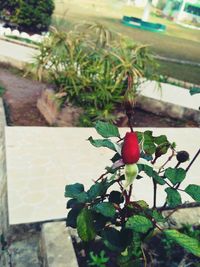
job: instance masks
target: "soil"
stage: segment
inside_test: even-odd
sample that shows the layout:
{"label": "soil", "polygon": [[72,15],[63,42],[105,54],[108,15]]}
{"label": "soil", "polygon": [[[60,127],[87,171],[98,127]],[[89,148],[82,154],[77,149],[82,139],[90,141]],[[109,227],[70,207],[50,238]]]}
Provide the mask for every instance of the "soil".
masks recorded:
{"label": "soil", "polygon": [[[42,115],[41,115],[36,106],[37,100],[41,93],[41,91],[50,86],[49,85],[23,77],[23,74],[12,70],[13,69],[0,66],[0,85],[6,89],[3,99],[4,99],[5,107],[7,115],[7,124],[11,126],[48,126],[48,124]],[[160,116],[146,112],[140,109],[135,109],[134,126],[139,127],[198,127],[198,125],[191,121],[182,121],[166,117]],[[127,126],[127,120],[122,118],[117,122],[118,126]]]}
{"label": "soil", "polygon": [[48,124],[38,110],[36,106],[37,100],[41,93],[41,91],[47,87],[47,85],[36,81],[21,77],[4,68],[0,68],[0,83],[6,90],[3,97],[5,105],[7,116],[7,121],[8,125],[15,126],[47,126]]}
{"label": "soil", "polygon": [[[133,265],[127,265],[130,267],[145,267],[143,266],[150,267],[176,267],[185,266],[198,267],[199,262],[199,258],[186,251],[181,247],[173,242],[174,241],[169,241],[160,235],[155,235],[149,242],[145,244],[143,248],[145,255],[146,259],[146,263],[142,262],[137,264],[133,263]],[[81,242],[78,237],[73,237],[72,239],[79,266],[80,267],[88,267],[94,265],[90,265],[92,261],[91,260],[90,254],[92,251],[95,255],[99,255],[103,251],[105,252],[105,256],[109,259],[107,263],[101,266],[110,267],[119,267],[117,263],[116,264],[117,253],[109,251],[105,245],[99,240],[98,241],[94,241],[86,245],[85,243]],[[197,227],[193,230],[198,230],[198,239],[200,232],[200,228]]]}

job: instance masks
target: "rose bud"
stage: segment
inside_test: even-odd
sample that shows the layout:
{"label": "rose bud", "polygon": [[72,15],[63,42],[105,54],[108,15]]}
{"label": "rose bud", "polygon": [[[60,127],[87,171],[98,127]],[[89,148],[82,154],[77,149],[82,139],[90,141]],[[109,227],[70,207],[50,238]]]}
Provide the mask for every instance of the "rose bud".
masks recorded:
{"label": "rose bud", "polygon": [[125,136],[123,145],[122,146],[122,158],[124,163],[127,164],[133,164],[137,162],[139,160],[140,156],[140,150],[138,141],[137,134],[133,132],[127,132]]}

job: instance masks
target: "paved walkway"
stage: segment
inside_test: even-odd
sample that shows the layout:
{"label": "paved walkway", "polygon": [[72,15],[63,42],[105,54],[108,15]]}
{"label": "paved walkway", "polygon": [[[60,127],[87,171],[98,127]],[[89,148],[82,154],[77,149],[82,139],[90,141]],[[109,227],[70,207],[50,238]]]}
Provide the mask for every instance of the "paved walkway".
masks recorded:
{"label": "paved walkway", "polygon": [[[98,149],[89,144],[86,140],[90,136],[97,137],[94,129],[88,128],[64,128],[42,127],[6,127],[7,170],[8,172],[8,192],[9,214],[10,224],[15,224],[49,220],[62,218],[66,217],[66,200],[64,197],[64,189],[66,184],[70,184],[78,182],[83,183],[88,187],[92,183],[92,179],[97,179],[105,170],[103,169],[111,164],[110,159],[114,154],[105,148]],[[172,128],[158,128],[153,130],[155,134],[167,134],[170,141],[177,141],[177,150],[187,150],[190,154],[192,158],[197,151],[200,143],[200,129],[194,128],[190,129],[184,128],[179,128],[175,130]],[[144,199],[152,204],[152,184],[151,179],[146,178],[145,182],[142,180],[135,181],[133,193],[136,199]],[[199,184],[199,171],[200,159],[198,158],[189,172],[183,186],[192,183]],[[158,197],[158,205],[163,203],[165,194],[162,190]],[[189,199],[187,195],[183,195],[184,201]],[[127,129],[121,129],[122,135]],[[172,162],[173,167],[175,163]]]}
{"label": "paved walkway", "polygon": [[0,62],[9,63],[12,65],[15,65],[13,66],[21,68],[25,65],[24,64],[33,62],[33,57],[38,54],[38,50],[28,47],[15,44],[15,43],[5,41],[0,39]]}

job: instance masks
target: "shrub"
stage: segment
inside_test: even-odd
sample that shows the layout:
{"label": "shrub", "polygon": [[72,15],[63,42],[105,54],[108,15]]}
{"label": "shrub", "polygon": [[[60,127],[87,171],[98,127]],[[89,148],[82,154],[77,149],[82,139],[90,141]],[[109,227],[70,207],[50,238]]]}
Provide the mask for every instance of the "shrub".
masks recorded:
{"label": "shrub", "polygon": [[122,38],[122,37],[113,34],[101,25],[87,26],[87,30],[84,35],[82,31],[60,32],[55,29],[52,31],[50,37],[41,45],[40,54],[37,58],[35,67],[36,67],[37,74],[40,79],[46,75],[56,86],[58,92],[67,92],[66,96],[62,98],[62,104],[72,103],[77,106],[81,106],[85,112],[81,119],[81,123],[85,126],[90,126],[94,120],[99,119],[108,120],[113,119],[113,113],[117,104],[121,103],[123,93],[127,86],[131,87],[132,92],[135,97],[137,86],[142,82],[141,78],[146,78],[151,79],[155,78],[155,63],[146,46],[139,45]]}
{"label": "shrub", "polygon": [[2,5],[2,11],[4,8],[4,13],[6,16],[4,15],[3,18],[7,23],[11,25],[15,25],[19,30],[23,31],[32,32],[36,33],[37,31],[39,33],[47,30],[51,22],[51,16],[53,12],[54,8],[54,4],[53,0],[20,0],[22,1],[17,0],[17,1],[10,0],[8,1]]}
{"label": "shrub", "polygon": [[[69,198],[67,203],[68,215],[66,220],[67,226],[77,229],[78,234],[83,242],[92,242],[97,236],[101,239],[108,250],[115,252],[116,266],[122,267],[141,266],[149,266],[153,261],[153,257],[157,254],[152,251],[148,250],[147,244],[158,232],[167,242],[170,250],[172,242],[184,249],[195,256],[197,261],[200,256],[200,244],[198,239],[199,233],[192,233],[188,231],[181,231],[173,229],[166,229],[166,225],[170,225],[170,216],[177,210],[182,207],[182,193],[187,194],[196,202],[200,202],[200,186],[193,184],[186,186],[181,184],[185,180],[189,170],[195,160],[200,154],[200,149],[185,169],[183,166],[183,159],[178,156],[176,166],[170,167],[169,163],[177,154],[175,143],[170,142],[165,135],[154,136],[153,132],[148,130],[144,132],[133,132],[132,127],[125,137],[121,136],[117,127],[108,123],[98,121],[95,126],[96,131],[101,136],[97,139],[89,138],[89,142],[96,147],[105,147],[113,152],[112,162],[110,166],[106,167],[102,175],[93,183],[91,187],[86,189],[83,184],[77,183],[65,186],[65,197]],[[136,201],[133,196],[132,191],[135,183],[143,183],[144,193],[147,180],[152,180],[152,205],[141,199]],[[164,189],[166,196],[163,206],[158,207],[157,195]],[[136,157],[138,153],[137,146],[140,146],[140,159],[136,161]],[[167,216],[161,212],[167,208],[170,210]],[[132,159],[131,163],[126,163],[127,157]],[[126,138],[132,133],[131,141]],[[158,159],[160,165],[156,167]],[[173,266],[167,264],[162,266]],[[138,139],[136,144],[136,134]],[[186,157],[184,161],[189,160]],[[156,243],[157,248],[160,245]]]}

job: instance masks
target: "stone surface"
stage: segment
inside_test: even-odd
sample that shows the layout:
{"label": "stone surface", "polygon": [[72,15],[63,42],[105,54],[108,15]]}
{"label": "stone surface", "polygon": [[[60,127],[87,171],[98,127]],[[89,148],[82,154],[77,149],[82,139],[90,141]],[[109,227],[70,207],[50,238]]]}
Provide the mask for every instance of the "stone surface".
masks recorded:
{"label": "stone surface", "polygon": [[3,249],[0,254],[0,266],[3,267],[28,267],[26,266],[35,267],[41,267],[41,259],[39,251],[40,232],[40,228],[38,224],[31,224],[29,225],[22,225],[14,226],[10,227],[5,237],[5,241]]}
{"label": "stone surface", "polygon": [[61,109],[60,110],[59,104],[59,100],[56,95],[52,89],[44,89],[40,97],[37,102],[37,106],[40,112],[44,117],[50,125],[59,126],[64,126],[68,127],[73,125],[77,125],[78,121],[80,115],[82,110],[79,108],[75,107],[71,105],[68,105]]}
{"label": "stone surface", "polygon": [[[10,224],[15,224],[40,221],[63,218],[66,218],[66,200],[64,196],[65,185],[79,182],[84,184],[86,188],[92,185],[92,181],[98,178],[105,170],[105,166],[111,166],[110,158],[114,155],[111,151],[105,148],[94,148],[87,140],[90,135],[95,138],[99,138],[94,129],[90,128],[44,127],[6,127],[6,136],[7,158],[8,173],[9,219]],[[152,130],[155,135],[166,134],[171,142],[176,140],[177,146],[177,150],[187,150],[190,154],[191,159],[195,155],[199,147],[200,133],[200,128],[158,128],[154,129],[146,128],[136,130]],[[134,182],[133,195],[135,199],[145,199],[148,203],[152,204],[152,181],[147,176],[144,180],[137,180]],[[188,173],[186,178],[181,187],[183,189],[189,184],[199,184],[199,170],[200,158],[198,158]],[[163,187],[158,186],[159,190],[157,204],[161,206],[164,202],[166,194]],[[191,201],[191,197],[183,193],[183,201]],[[173,160],[168,166],[175,166],[177,160]],[[123,128],[121,131],[122,137],[127,129]],[[186,167],[189,163],[183,163],[182,168]],[[161,164],[158,160],[156,166]]]}
{"label": "stone surface", "polygon": [[33,62],[34,58],[38,53],[38,50],[13,43],[2,40],[0,40],[0,62],[4,62],[3,63],[9,64],[20,69],[23,69],[26,64],[29,63]]}
{"label": "stone surface", "polygon": [[171,214],[172,212],[172,210],[168,210],[163,212],[163,214],[166,218],[170,213],[171,215],[168,222],[169,226],[174,227],[180,228],[184,226],[182,225],[200,225],[200,207],[197,207],[193,208],[187,208],[179,209]]}
{"label": "stone surface", "polygon": [[71,239],[71,237],[68,232],[65,222],[56,222],[52,223],[49,223],[43,224],[42,229],[41,250],[41,254],[43,255],[43,266],[48,267],[78,267],[77,259],[76,258]]}
{"label": "stone surface", "polygon": [[8,212],[7,193],[7,180],[6,161],[5,142],[5,125],[6,125],[4,109],[2,100],[0,97],[0,234],[4,234],[7,232],[8,226]]}
{"label": "stone surface", "polygon": [[138,89],[142,92],[138,98],[137,106],[138,106],[147,111],[158,114],[165,115],[169,116],[173,118],[184,119],[194,120],[196,122],[200,124],[200,96],[199,94],[191,96],[188,90],[177,86],[163,83],[161,83],[161,90],[157,88],[155,81],[149,81],[142,84]]}

